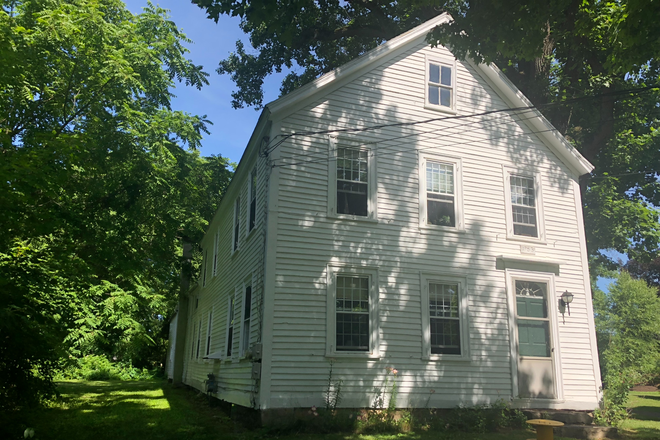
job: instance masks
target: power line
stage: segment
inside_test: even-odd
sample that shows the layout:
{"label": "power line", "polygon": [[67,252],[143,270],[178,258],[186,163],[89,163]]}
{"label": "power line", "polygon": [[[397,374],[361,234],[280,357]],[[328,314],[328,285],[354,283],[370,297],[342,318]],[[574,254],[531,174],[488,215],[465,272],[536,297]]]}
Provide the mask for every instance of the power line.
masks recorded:
{"label": "power line", "polygon": [[[466,142],[452,143],[452,146],[463,145],[467,145],[475,143],[492,141],[493,140],[518,138],[531,135],[557,131],[558,131],[555,127],[544,130],[533,131],[487,138],[478,139]],[[273,168],[278,167],[287,167],[315,163],[321,163],[333,160],[336,160],[336,157],[327,156],[325,152],[319,152],[320,157],[308,160],[282,164],[276,164],[272,165]],[[381,147],[375,146],[373,155],[374,157],[386,150],[395,149],[395,150],[402,146],[398,144],[393,146]],[[440,148],[435,144],[434,146],[418,149],[416,151],[423,151]],[[445,138],[453,138],[464,133],[456,133],[443,136]],[[378,144],[382,144],[399,138],[392,138],[378,141]],[[443,127],[420,134],[422,135],[432,133],[432,132],[447,129]],[[626,118],[612,118],[612,119],[604,122],[612,122],[617,120],[628,119]],[[371,144],[373,143],[361,144],[364,145]]]}
{"label": "power line", "polygon": [[262,154],[262,158],[268,155],[283,143],[286,139],[296,136],[308,136],[337,133],[360,132],[379,130],[384,128],[393,127],[411,126],[446,120],[464,119],[481,116],[486,116],[492,114],[511,112],[535,110],[542,108],[571,104],[588,100],[611,96],[615,96],[627,94],[637,94],[659,89],[657,85],[634,88],[608,92],[595,95],[587,95],[557,102],[541,104],[536,106],[529,106],[494,110],[483,112],[464,115],[456,115],[446,116],[418,121],[403,122],[387,124],[381,124],[373,126],[358,128],[351,128],[311,131],[296,132],[284,135],[277,135],[271,142],[277,137],[282,136],[282,139],[275,145],[271,147],[267,146]]}

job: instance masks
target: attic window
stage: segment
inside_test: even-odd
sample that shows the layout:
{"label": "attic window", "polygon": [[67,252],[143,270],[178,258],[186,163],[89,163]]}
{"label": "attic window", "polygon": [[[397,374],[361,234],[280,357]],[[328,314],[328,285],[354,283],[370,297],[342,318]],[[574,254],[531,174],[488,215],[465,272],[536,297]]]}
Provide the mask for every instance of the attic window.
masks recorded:
{"label": "attic window", "polygon": [[452,61],[444,61],[431,59],[427,59],[426,74],[426,107],[441,110],[454,110],[455,106],[455,63]]}

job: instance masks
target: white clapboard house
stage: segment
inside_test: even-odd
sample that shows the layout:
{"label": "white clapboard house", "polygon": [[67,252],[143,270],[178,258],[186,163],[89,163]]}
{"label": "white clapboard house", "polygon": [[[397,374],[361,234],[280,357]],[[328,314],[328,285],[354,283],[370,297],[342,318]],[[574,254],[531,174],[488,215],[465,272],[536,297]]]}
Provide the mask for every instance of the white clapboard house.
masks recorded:
{"label": "white clapboard house", "polygon": [[[204,260],[201,276],[179,307],[174,379],[203,391],[209,372],[215,376],[214,397],[256,409],[299,408],[323,405],[331,362],[335,381],[342,380],[342,407],[370,407],[390,368],[398,370],[398,407],[451,407],[509,400],[518,407],[590,410],[598,406],[600,382],[579,179],[593,168],[531,104],[496,67],[456,59],[446,47],[432,47],[424,41],[429,30],[451,19],[442,14],[265,107],[220,207],[202,242]],[[574,299],[567,308],[560,296],[566,293]]]}

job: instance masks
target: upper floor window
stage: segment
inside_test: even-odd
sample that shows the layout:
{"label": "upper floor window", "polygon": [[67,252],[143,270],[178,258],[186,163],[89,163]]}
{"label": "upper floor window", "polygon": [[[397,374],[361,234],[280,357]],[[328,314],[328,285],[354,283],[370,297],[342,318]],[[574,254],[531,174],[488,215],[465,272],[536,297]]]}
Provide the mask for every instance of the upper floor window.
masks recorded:
{"label": "upper floor window", "polygon": [[535,187],[533,178],[511,175],[510,182],[512,212],[513,230],[514,235],[533,237],[538,237]]}
{"label": "upper floor window", "polygon": [[375,165],[372,150],[362,147],[336,146],[336,139],[331,138],[331,154],[336,157],[336,161],[331,161],[329,172],[330,180],[329,210],[331,215],[356,219],[376,219],[376,193]]}
{"label": "upper floor window", "polygon": [[202,264],[203,262],[203,267],[202,286],[205,287],[206,285],[207,274],[208,256],[208,250],[205,250],[203,255],[203,259]]}
{"label": "upper floor window", "polygon": [[217,262],[218,258],[219,242],[219,232],[216,232],[214,238],[214,250],[213,265],[213,269],[212,271],[214,278],[217,274]]}
{"label": "upper floor window", "polygon": [[463,229],[463,215],[462,206],[461,163],[460,159],[438,157],[433,155],[420,154],[420,225],[425,226],[438,226],[457,229]]}
{"label": "upper floor window", "polygon": [[544,231],[541,197],[540,178],[538,174],[528,173],[523,173],[505,169],[505,188],[507,208],[507,236],[510,238],[516,238],[538,240],[545,240]]}
{"label": "upper floor window", "polygon": [[240,228],[240,195],[235,202],[234,213],[233,238],[232,251],[237,251],[239,246]]}
{"label": "upper floor window", "polygon": [[455,109],[455,61],[437,59],[431,58],[427,58],[426,65],[426,107],[437,109],[451,110]]}
{"label": "upper floor window", "polygon": [[248,233],[254,229],[256,222],[256,209],[257,187],[257,170],[256,165],[250,173],[249,188],[249,204],[248,227]]}

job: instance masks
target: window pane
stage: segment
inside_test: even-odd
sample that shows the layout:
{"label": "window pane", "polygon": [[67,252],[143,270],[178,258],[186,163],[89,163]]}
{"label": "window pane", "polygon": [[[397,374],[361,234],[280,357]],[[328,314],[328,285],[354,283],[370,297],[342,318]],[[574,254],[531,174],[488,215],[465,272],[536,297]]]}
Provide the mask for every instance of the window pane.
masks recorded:
{"label": "window pane", "polygon": [[368,303],[369,299],[368,277],[353,277],[337,276],[336,303],[337,311],[364,312],[368,313],[369,309]]}
{"label": "window pane", "polygon": [[337,181],[337,212],[340,214],[346,214],[362,216],[368,216],[368,188],[366,184],[351,183],[344,181]]}
{"label": "window pane", "polygon": [[531,207],[535,207],[535,201],[534,180],[530,178],[512,176],[510,177],[511,195],[511,202],[515,205],[521,205]]}
{"label": "window pane", "polygon": [[441,69],[441,81],[440,81],[442,85],[449,86],[451,87],[452,83],[451,84],[452,76],[451,67],[442,66]]}
{"label": "window pane", "polygon": [[435,105],[439,105],[440,102],[439,97],[439,92],[440,88],[438,86],[434,86],[430,85],[429,87],[428,94],[429,103]]}
{"label": "window pane", "polygon": [[436,83],[440,83],[440,66],[436,64],[430,63],[429,66],[429,82]]}
{"label": "window pane", "polygon": [[458,319],[444,319],[432,318],[430,321],[431,345],[431,354],[454,354],[459,355],[461,354],[460,343],[460,323]]}
{"label": "window pane", "polygon": [[368,351],[369,347],[369,317],[368,313],[364,314],[342,313],[337,313],[336,318],[336,349],[339,351]]}
{"label": "window pane", "polygon": [[454,186],[453,165],[435,162],[431,161],[427,161],[426,171],[427,177],[427,191],[443,194],[454,194]]}
{"label": "window pane", "polygon": [[519,353],[522,356],[527,356],[550,357],[549,321],[541,321],[518,319]]}
{"label": "window pane", "polygon": [[440,197],[444,199],[433,199],[430,194],[427,200],[427,224],[455,227],[456,226],[455,217],[455,213],[454,196],[435,196]]}
{"label": "window pane", "polygon": [[448,317],[459,318],[458,288],[458,284],[445,284],[429,283],[429,308],[431,317]]}
{"label": "window pane", "polygon": [[451,89],[441,88],[440,91],[440,105],[448,107],[451,107]]}

